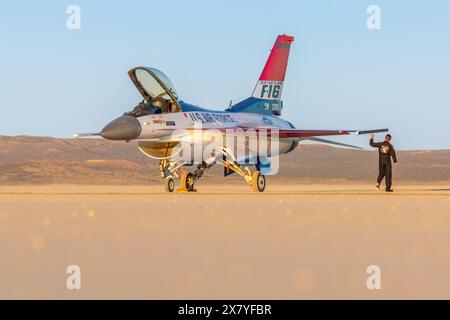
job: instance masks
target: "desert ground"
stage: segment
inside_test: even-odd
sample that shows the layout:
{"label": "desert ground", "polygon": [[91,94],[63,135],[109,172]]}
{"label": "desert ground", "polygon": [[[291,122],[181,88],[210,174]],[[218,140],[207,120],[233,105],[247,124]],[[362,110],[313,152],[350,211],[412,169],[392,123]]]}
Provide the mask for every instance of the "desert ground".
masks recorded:
{"label": "desert ground", "polygon": [[[415,186],[399,187],[395,195],[374,191],[371,185],[271,185],[265,194],[254,194],[245,186],[210,186],[195,193],[164,194],[159,186],[6,186],[0,187],[0,284],[0,298],[5,299],[82,299],[133,299],[332,299],[450,298],[450,190],[443,186]],[[75,264],[81,267],[81,290],[67,290],[66,285],[66,267]],[[378,265],[381,269],[381,290],[368,290],[366,269],[369,265]]]}
{"label": "desert ground", "polygon": [[[308,145],[302,146],[284,158],[279,176],[269,177],[266,193],[256,194],[238,177],[222,177],[218,169],[199,182],[196,193],[164,193],[156,164],[141,156],[132,144],[114,144],[110,142],[28,137],[0,137],[0,299],[333,299],[386,299],[401,298],[450,299],[450,151],[399,151],[400,171],[395,174],[393,195],[375,190],[373,180],[376,170],[376,153]],[[66,269],[70,264],[81,267],[81,290],[68,290]],[[366,270],[372,264],[381,268],[381,290],[368,290]]]}

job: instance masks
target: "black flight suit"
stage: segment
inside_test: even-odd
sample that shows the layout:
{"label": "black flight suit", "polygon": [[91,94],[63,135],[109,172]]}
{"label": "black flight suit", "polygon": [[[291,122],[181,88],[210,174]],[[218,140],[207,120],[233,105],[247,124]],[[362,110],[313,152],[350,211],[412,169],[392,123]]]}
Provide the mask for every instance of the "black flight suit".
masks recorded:
{"label": "black flight suit", "polygon": [[378,148],[379,154],[379,175],[377,181],[378,184],[380,184],[385,176],[386,178],[386,190],[390,190],[392,183],[392,171],[391,156],[395,164],[397,163],[397,159],[395,150],[393,146],[388,141],[378,142],[374,142],[373,139],[370,139],[370,146]]}

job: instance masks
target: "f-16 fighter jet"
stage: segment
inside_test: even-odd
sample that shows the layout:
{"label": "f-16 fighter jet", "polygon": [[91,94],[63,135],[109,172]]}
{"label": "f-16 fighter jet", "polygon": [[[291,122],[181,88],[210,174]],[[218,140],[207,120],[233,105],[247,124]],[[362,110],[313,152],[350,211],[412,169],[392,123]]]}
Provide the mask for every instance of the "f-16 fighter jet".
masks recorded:
{"label": "f-16 fighter jet", "polygon": [[319,137],[326,136],[375,133],[388,131],[388,129],[366,130],[310,130],[298,129],[291,123],[281,118],[283,108],[282,93],[290,49],[294,37],[279,34],[257,83],[250,97],[221,111],[204,108],[181,100],[173,84],[165,74],[156,68],[146,67],[136,67],[127,72],[143,99],[135,108],[107,124],[100,133],[82,134],[77,136],[97,135],[110,140],[136,141],[139,148],[145,155],[160,161],[159,169],[167,192],[173,192],[175,188],[175,179],[179,180],[180,190],[193,191],[198,180],[215,164],[224,165],[224,177],[235,172],[243,177],[255,192],[264,192],[266,185],[265,175],[277,173],[279,156],[296,149],[300,141],[307,140],[349,147],[353,146],[324,139]]}

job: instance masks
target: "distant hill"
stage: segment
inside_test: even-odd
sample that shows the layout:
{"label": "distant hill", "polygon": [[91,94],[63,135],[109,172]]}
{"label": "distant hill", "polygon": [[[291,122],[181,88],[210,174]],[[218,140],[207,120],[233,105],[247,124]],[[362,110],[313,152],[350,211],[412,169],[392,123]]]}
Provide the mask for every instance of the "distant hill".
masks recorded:
{"label": "distant hill", "polygon": [[[14,137],[0,136],[0,184],[146,184],[161,183],[157,161],[144,156],[137,148],[136,144],[95,139],[78,140],[43,137],[18,136]],[[313,144],[301,144],[295,151],[281,157],[279,174],[270,178],[271,183],[279,183],[300,182],[305,183],[367,181],[373,182],[377,173],[377,153],[373,151],[345,149]],[[450,149],[442,151],[408,151],[398,152],[400,169],[396,176],[396,182],[411,183],[424,182],[450,183]],[[217,177],[223,174],[223,166],[216,166],[202,179],[206,183],[216,183]],[[223,180],[230,182],[242,181],[240,177],[234,175]]]}

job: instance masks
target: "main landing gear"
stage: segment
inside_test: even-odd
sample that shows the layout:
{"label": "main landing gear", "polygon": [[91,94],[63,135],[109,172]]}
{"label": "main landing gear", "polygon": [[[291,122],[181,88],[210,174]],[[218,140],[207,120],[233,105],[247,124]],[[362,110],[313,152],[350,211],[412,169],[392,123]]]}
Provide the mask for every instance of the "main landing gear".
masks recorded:
{"label": "main landing gear", "polygon": [[[160,160],[160,170],[161,176],[164,180],[165,191],[171,193],[175,190],[175,178],[178,178],[180,187],[177,191],[184,192],[195,192],[195,182],[202,177],[207,170],[215,164],[214,161],[209,164],[204,162],[198,165],[196,169],[192,172],[185,171],[181,171],[181,168],[186,162],[175,162],[172,160]],[[224,147],[222,164],[226,169],[226,170],[235,172],[244,178],[254,192],[264,192],[266,185],[265,176],[258,170],[252,172],[246,165],[242,168]]]}
{"label": "main landing gear", "polygon": [[230,152],[224,147],[222,151],[224,156],[222,162],[223,165],[228,171],[231,170],[242,176],[251,187],[254,192],[264,192],[266,185],[265,176],[261,174],[259,170],[255,171],[252,173],[250,169],[246,166],[244,166],[244,169],[238,164]]}
{"label": "main landing gear", "polygon": [[194,187],[194,178],[193,174],[189,172],[183,171],[180,176],[180,186],[181,190],[185,190],[189,192],[191,192],[195,190]]}
{"label": "main landing gear", "polygon": [[256,192],[263,192],[265,189],[266,183],[265,178],[266,177],[259,172],[260,171],[254,171],[252,175],[252,190]]}
{"label": "main landing gear", "polygon": [[180,191],[194,192],[196,191],[194,187],[195,181],[201,178],[206,171],[215,164],[212,162],[208,164],[204,162],[202,163],[197,165],[197,169],[192,172],[187,172],[185,171],[181,172],[179,179],[180,181]]}

